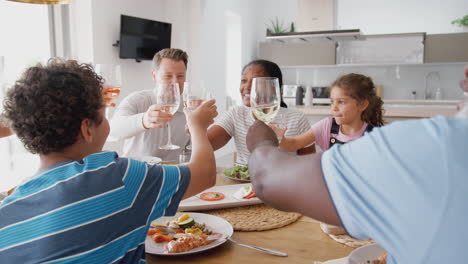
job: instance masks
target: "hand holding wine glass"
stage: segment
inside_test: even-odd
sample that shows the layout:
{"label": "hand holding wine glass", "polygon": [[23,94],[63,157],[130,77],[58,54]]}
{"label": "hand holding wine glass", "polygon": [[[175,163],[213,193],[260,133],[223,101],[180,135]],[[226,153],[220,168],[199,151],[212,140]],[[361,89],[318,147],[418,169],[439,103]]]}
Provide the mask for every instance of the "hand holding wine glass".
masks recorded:
{"label": "hand holding wine glass", "polygon": [[187,125],[189,129],[197,129],[206,130],[210,125],[214,123],[214,118],[218,115],[217,108],[215,104],[215,100],[211,99],[203,102],[197,108],[193,110],[185,109],[185,112],[187,120]]}
{"label": "hand holding wine glass", "polygon": [[201,84],[197,87],[195,87],[188,82],[184,82],[184,92],[186,96],[185,99],[185,105],[188,109],[189,110],[193,111],[194,110],[206,100],[208,100],[212,99],[212,96],[210,91],[204,87],[203,81],[199,83]]}
{"label": "hand holding wine glass", "polygon": [[161,128],[165,127],[165,122],[170,122],[172,118],[172,114],[168,113],[162,111],[163,107],[163,106],[154,104],[150,106],[143,116],[143,120],[142,120],[144,128],[149,129],[157,128]]}
{"label": "hand holding wine glass", "polygon": [[[207,100],[208,100],[212,99],[212,95],[209,89],[206,89],[203,82],[200,82],[200,85],[197,87],[195,87],[188,82],[184,82],[184,96],[185,94],[184,102],[185,106],[189,111],[193,111],[197,109],[201,104]],[[192,149],[190,139],[189,142],[185,148],[189,150],[191,150]],[[187,125],[186,126],[186,133],[190,135],[190,132]]]}
{"label": "hand holding wine glass", "polygon": [[280,102],[281,98],[280,93],[278,78],[274,77],[258,77],[253,79],[251,93],[250,98],[251,106],[251,110],[255,118],[266,123],[270,122],[274,119],[278,112],[280,107]]}
{"label": "hand holding wine glass", "polygon": [[[167,114],[174,115],[177,111],[179,107],[180,103],[180,92],[178,83],[164,83],[162,82],[157,84],[157,88],[153,91],[156,97],[156,104],[158,105],[159,111]],[[160,149],[171,150],[179,149],[181,147],[176,145],[172,144],[171,139],[171,130],[170,123],[167,123],[168,131],[168,140],[166,144],[159,147]]]}
{"label": "hand holding wine glass", "polygon": [[104,102],[106,107],[114,107],[115,105],[114,100],[120,95],[122,83],[120,65],[104,64],[96,64],[96,73],[103,77],[104,81],[103,90],[102,90]]}

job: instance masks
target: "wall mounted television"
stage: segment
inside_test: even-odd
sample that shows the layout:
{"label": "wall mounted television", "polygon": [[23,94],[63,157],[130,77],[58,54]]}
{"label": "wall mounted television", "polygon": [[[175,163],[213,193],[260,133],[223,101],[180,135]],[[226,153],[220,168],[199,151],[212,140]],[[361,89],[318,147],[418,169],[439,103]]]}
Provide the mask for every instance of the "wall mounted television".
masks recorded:
{"label": "wall mounted television", "polygon": [[146,60],[152,60],[155,53],[165,48],[170,48],[171,40],[171,24],[169,23],[162,22],[134,17],[125,15],[121,15],[121,25],[119,46],[120,48],[119,58],[127,58],[136,59],[137,61]]}

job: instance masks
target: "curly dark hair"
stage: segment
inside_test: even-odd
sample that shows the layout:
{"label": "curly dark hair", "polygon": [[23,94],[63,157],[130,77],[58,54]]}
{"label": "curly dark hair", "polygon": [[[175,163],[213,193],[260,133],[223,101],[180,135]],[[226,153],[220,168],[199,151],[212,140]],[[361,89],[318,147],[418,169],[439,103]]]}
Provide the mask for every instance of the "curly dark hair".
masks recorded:
{"label": "curly dark hair", "polygon": [[46,65],[38,64],[27,69],[20,78],[8,92],[4,102],[5,115],[11,122],[11,127],[26,147],[31,153],[46,154],[63,151],[67,147],[73,145],[77,140],[82,120],[88,119],[92,124],[99,125],[103,120],[99,112],[104,105],[101,91],[104,79],[95,73],[92,64],[81,64],[74,60],[65,60],[57,58],[51,58]]}
{"label": "curly dark hair", "polygon": [[281,105],[279,106],[286,108],[287,108],[287,104],[284,102],[283,97],[283,82],[282,73],[280,67],[275,63],[267,60],[257,59],[259,60],[254,60],[250,62],[243,67],[242,71],[243,73],[246,69],[246,68],[252,65],[256,65],[262,67],[266,74],[270,77],[274,77],[278,78],[280,89]]}
{"label": "curly dark hair", "polygon": [[383,102],[381,98],[376,95],[376,91],[375,86],[371,78],[361,74],[351,73],[342,76],[337,79],[333,83],[331,87],[338,87],[344,90],[347,95],[359,101],[368,100],[369,104],[367,108],[363,112],[361,115],[361,120],[370,124],[377,127],[384,125],[383,116]]}

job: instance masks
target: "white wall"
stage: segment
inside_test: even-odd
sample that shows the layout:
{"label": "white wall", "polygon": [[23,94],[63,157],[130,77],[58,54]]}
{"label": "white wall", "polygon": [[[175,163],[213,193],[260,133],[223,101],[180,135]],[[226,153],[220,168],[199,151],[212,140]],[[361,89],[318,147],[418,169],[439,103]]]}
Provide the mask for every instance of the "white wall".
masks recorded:
{"label": "white wall", "polygon": [[[17,80],[27,67],[31,66],[39,62],[45,62],[50,57],[49,34],[48,11],[46,6],[40,5],[35,5],[6,1],[0,1],[0,32],[1,36],[0,47],[0,57],[4,57],[4,70],[0,61],[0,113],[3,109],[3,103],[4,94],[9,87]],[[24,178],[33,175],[39,165],[39,157],[28,152],[24,149],[23,145],[17,137],[14,135],[9,137],[0,139],[0,191],[4,191],[18,184]]]}
{"label": "white wall", "polygon": [[[118,63],[122,64],[123,86],[122,95],[116,103],[133,91],[151,88],[153,84],[150,76],[151,62],[147,60],[137,64],[134,60],[123,60],[118,58],[118,49],[111,46],[119,38],[120,14],[124,14],[172,23],[172,46],[186,50],[189,56],[188,80],[196,83],[202,79],[213,92],[221,115],[228,106],[226,99],[228,95],[240,103],[238,88],[242,66],[257,57],[257,43],[264,40],[268,23],[276,17],[286,25],[296,21],[297,13],[297,1],[291,0],[115,0],[80,0],[76,11],[74,25],[81,35],[76,41],[79,45],[76,55],[81,59],[97,62]],[[409,1],[399,0],[389,1],[377,0],[330,0],[337,2],[337,26],[341,28],[359,28],[366,34],[415,32],[442,33],[463,31],[461,28],[451,25],[450,21],[462,16],[468,9],[466,0],[452,0],[440,2],[435,0],[424,1],[420,0]],[[390,92],[394,83],[388,83],[385,92]]]}
{"label": "white wall", "polygon": [[462,17],[468,13],[468,1],[464,0],[447,0],[443,1],[437,0],[394,0],[390,1],[380,0],[337,0],[337,25],[339,29],[345,29],[358,28],[365,34],[407,33],[408,32],[426,32],[430,34],[460,32],[464,29],[451,24],[451,21]]}
{"label": "white wall", "polygon": [[[120,33],[120,15],[122,14],[139,17],[166,22],[171,22],[167,14],[165,1],[161,0],[138,0],[134,1],[118,0],[100,0],[98,1],[92,1],[93,39],[93,51],[94,63],[113,63],[121,65],[123,80],[123,87],[121,95],[118,102],[133,91],[147,89],[151,89],[153,84],[151,77],[151,61],[143,61],[139,63],[134,60],[128,59],[119,59],[119,48],[111,46],[119,39]],[[178,26],[174,25],[174,30]],[[175,40],[173,44],[177,45]]]}

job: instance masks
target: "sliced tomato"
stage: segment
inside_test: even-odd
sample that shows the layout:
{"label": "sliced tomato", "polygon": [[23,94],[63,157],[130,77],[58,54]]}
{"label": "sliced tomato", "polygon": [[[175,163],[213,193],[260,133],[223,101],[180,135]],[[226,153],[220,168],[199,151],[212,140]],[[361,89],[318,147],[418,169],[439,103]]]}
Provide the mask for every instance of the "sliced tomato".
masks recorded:
{"label": "sliced tomato", "polygon": [[155,228],[150,228],[148,232],[148,236],[149,234],[150,236],[155,234],[157,233],[161,233],[161,231],[159,229]]}
{"label": "sliced tomato", "polygon": [[256,195],[254,191],[251,192],[247,195],[242,198],[244,199],[248,199],[256,197]]}
{"label": "sliced tomato", "polygon": [[248,199],[256,197],[256,195],[254,189],[252,185],[248,186],[250,187],[250,192],[248,192],[244,197],[243,195],[243,199]]}
{"label": "sliced tomato", "polygon": [[200,199],[207,201],[218,201],[224,199],[224,194],[219,192],[205,192],[200,195]]}
{"label": "sliced tomato", "polygon": [[152,236],[153,240],[157,243],[165,242],[169,242],[173,240],[173,237],[169,235],[157,234],[156,234]]}

